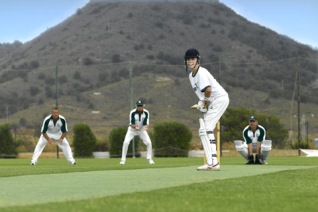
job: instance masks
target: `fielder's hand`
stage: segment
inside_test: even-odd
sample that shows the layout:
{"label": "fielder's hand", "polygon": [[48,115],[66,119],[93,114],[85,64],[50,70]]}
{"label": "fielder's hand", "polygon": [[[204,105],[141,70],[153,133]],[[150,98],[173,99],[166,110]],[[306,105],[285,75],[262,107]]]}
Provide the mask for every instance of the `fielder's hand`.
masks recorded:
{"label": "fielder's hand", "polygon": [[148,125],[144,125],[143,129],[144,127],[144,131],[145,129],[147,132],[148,128]]}
{"label": "fielder's hand", "polygon": [[54,142],[52,138],[50,138],[46,141],[50,142],[48,143],[51,144]]}

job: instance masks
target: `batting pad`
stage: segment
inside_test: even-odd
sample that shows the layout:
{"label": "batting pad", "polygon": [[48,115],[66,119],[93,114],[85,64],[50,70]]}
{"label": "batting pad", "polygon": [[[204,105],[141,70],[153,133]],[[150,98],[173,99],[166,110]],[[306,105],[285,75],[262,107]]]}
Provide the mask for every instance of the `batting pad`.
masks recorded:
{"label": "batting pad", "polygon": [[208,165],[212,165],[212,152],[210,147],[210,143],[208,138],[207,135],[204,121],[201,117],[199,120],[200,125],[199,134],[201,141],[202,144],[204,149]]}

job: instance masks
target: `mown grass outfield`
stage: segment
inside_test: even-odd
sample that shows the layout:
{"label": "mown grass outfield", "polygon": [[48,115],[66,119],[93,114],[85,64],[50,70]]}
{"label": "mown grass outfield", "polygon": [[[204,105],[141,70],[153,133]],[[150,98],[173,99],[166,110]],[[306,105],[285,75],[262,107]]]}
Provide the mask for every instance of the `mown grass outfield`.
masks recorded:
{"label": "mown grass outfield", "polygon": [[66,163],[65,159],[40,159],[40,163],[36,166],[30,166],[30,159],[0,159],[0,211],[148,211],[230,211],[307,211],[317,211],[318,191],[318,158],[293,156],[291,157],[270,157],[268,165],[244,165],[244,160],[240,157],[221,157],[221,172],[196,172],[196,166],[203,163],[203,158],[155,158],[156,165],[148,165],[145,158],[128,159],[125,166],[119,166],[119,159],[77,159],[77,165],[73,166]]}

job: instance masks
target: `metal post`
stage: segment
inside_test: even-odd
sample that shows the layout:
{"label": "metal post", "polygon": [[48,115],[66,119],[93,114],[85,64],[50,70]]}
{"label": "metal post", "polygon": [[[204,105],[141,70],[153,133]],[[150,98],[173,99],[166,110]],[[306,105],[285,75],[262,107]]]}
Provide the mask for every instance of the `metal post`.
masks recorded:
{"label": "metal post", "polygon": [[297,94],[298,98],[297,102],[298,106],[298,153],[299,157],[301,155],[300,148],[300,71],[299,62],[299,58],[297,59],[298,63],[297,78]]}
{"label": "metal post", "polygon": [[306,137],[307,149],[309,146],[309,137],[308,133],[309,129],[309,122],[307,121],[305,122],[306,130]]}
{"label": "metal post", "polygon": [[[132,81],[132,66],[131,62],[129,62],[129,66],[130,80],[130,107],[132,111],[133,108],[133,96]],[[133,137],[132,144],[132,155],[133,153],[132,157],[135,158],[135,140]]]}
{"label": "metal post", "polygon": [[[56,83],[56,106],[58,109],[58,66],[56,66],[56,70],[55,73],[56,77],[55,75],[56,81],[55,79]],[[56,146],[56,154],[58,160],[59,158],[59,148],[57,144]]]}

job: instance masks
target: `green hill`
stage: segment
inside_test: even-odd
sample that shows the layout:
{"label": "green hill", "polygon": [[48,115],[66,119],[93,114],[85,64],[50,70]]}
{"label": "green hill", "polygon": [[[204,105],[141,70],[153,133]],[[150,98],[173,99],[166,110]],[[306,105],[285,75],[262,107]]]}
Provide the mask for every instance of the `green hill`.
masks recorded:
{"label": "green hill", "polygon": [[[297,106],[293,100],[297,100],[297,72],[300,71],[300,82],[301,114],[313,113],[318,115],[317,108],[318,98],[315,94],[317,90],[317,51],[308,46],[300,44],[267,28],[251,22],[240,16],[219,1],[169,1],[164,3],[158,1],[92,1],[66,20],[27,43],[0,44],[0,79],[1,123],[13,123],[20,127],[32,127],[41,125],[43,116],[49,113],[51,107],[57,103],[62,109],[62,114],[68,117],[70,128],[77,122],[88,123],[96,133],[106,137],[113,126],[128,125],[128,112],[139,97],[144,99],[151,114],[151,124],[166,120],[176,120],[186,124],[196,131],[200,114],[188,108],[198,101],[188,82],[188,74],[184,70],[183,54],[187,48],[198,48],[202,56],[202,66],[208,68],[230,94],[230,107],[243,107],[278,116],[287,127],[297,130],[296,125]],[[318,126],[313,122],[309,130],[313,133]]]}

